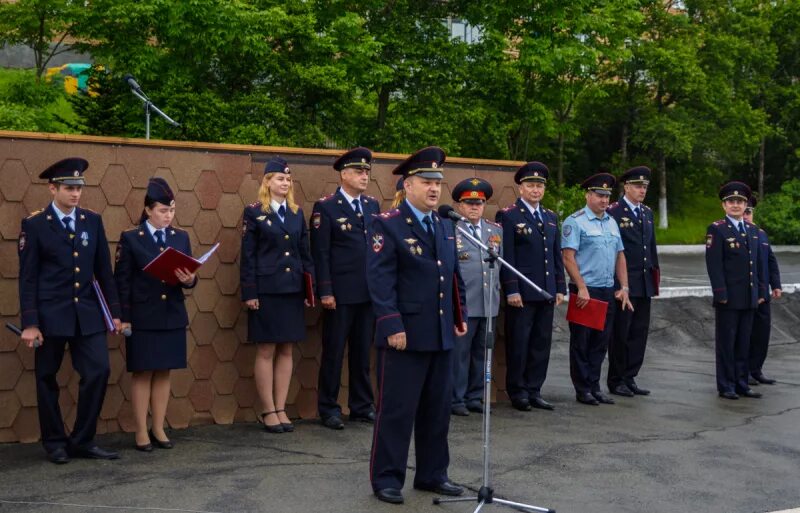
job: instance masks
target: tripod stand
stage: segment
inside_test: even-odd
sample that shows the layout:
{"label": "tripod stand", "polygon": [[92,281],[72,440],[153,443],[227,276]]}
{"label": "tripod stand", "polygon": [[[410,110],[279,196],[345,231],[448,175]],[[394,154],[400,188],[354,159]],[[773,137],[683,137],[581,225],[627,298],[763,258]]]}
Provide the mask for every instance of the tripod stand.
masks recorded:
{"label": "tripod stand", "polygon": [[[490,431],[492,360],[494,345],[494,330],[491,322],[493,290],[490,289],[487,314],[490,318],[486,325],[486,336],[484,376],[482,440],[483,454],[483,481],[476,497],[467,497],[433,498],[433,504],[440,504],[454,502],[469,502],[474,501],[478,503],[474,513],[478,513],[484,505],[494,503],[525,511],[532,511],[544,513],[556,513],[552,509],[511,501],[494,497],[494,490],[491,485],[489,472],[490,460]],[[456,223],[455,227],[473,244],[479,248],[482,256],[485,251],[488,256],[483,260],[489,263],[489,280],[490,288],[494,284],[495,263],[499,262],[536,290],[546,299],[552,299],[552,296],[538,286],[501,258],[493,248],[488,247],[481,242]]]}

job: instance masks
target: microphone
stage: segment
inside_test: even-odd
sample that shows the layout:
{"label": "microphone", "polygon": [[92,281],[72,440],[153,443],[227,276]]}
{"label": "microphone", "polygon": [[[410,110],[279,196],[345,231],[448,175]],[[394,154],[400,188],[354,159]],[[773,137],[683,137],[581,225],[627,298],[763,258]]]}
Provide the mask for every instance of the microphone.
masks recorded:
{"label": "microphone", "polygon": [[438,213],[441,217],[450,219],[456,221],[462,221],[468,223],[468,219],[456,212],[452,206],[448,205],[441,205],[438,209]]}
{"label": "microphone", "polygon": [[141,87],[139,85],[135,79],[131,74],[126,74],[123,78],[124,82],[128,84],[130,88],[137,92],[141,94],[143,94]]}

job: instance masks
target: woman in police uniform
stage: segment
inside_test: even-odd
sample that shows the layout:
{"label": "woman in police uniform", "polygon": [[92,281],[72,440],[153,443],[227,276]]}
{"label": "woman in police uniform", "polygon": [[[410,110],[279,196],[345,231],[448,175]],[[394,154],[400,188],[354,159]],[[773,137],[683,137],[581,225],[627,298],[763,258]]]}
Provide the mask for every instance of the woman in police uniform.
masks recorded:
{"label": "woman in police uniform", "polygon": [[[186,232],[171,226],[175,213],[174,195],[166,181],[160,178],[152,178],[149,182],[145,198],[145,205],[139,226],[122,233],[117,247],[115,277],[122,307],[123,329],[129,328],[132,334],[126,338],[126,359],[128,372],[132,372],[131,397],[136,426],[135,445],[139,451],[152,452],[154,443],[159,448],[170,449],[173,445],[164,432],[164,422],[170,391],[170,369],[186,368],[186,332],[188,317],[184,302],[183,289],[195,287],[196,275],[185,269],[174,271],[178,283],[170,285],[141,270],[167,247],[172,247],[191,256],[190,238]],[[152,415],[152,428],[148,433],[147,424],[148,406]]]}
{"label": "woman in police uniform", "polygon": [[243,216],[243,234],[240,269],[242,298],[249,310],[248,327],[248,340],[259,345],[254,368],[257,389],[264,409],[260,420],[268,432],[279,433],[293,431],[294,427],[286,415],[285,408],[292,371],[292,344],[305,339],[304,305],[310,306],[308,298],[313,296],[313,274],[313,266],[309,249],[309,238],[302,211],[295,202],[289,167],[283,158],[274,157],[265,165],[265,172],[259,191],[259,200],[245,208]]}

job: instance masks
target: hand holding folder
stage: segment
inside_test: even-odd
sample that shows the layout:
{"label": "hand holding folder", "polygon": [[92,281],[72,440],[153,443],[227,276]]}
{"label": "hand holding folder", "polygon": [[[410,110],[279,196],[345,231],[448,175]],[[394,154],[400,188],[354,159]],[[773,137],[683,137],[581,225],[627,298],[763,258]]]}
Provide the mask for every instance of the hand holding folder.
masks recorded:
{"label": "hand holding folder", "polygon": [[175,273],[176,269],[186,269],[191,273],[193,273],[206,262],[211,255],[218,249],[220,243],[216,243],[207,253],[196,259],[172,247],[168,247],[144,267],[143,271],[165,282],[170,285],[176,285],[179,281]]}
{"label": "hand holding folder", "polygon": [[584,326],[601,331],[605,328],[606,315],[608,307],[607,302],[590,298],[588,303],[582,308],[577,307],[577,294],[572,292],[569,296],[568,310],[566,318],[568,322],[572,322]]}

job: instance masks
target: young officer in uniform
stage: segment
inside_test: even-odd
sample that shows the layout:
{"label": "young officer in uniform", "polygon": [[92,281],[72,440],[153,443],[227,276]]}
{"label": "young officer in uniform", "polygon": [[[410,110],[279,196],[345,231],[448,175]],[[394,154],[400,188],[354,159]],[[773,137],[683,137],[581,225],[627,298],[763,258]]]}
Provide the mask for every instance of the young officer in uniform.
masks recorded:
{"label": "young officer in uniform", "polygon": [[546,378],[551,348],[554,307],[562,303],[566,290],[557,214],[539,205],[544,195],[549,171],[542,162],[529,162],[518,169],[514,178],[519,187],[520,196],[514,204],[498,212],[495,219],[503,227],[504,259],[539,287],[553,296],[554,300],[545,300],[535,289],[519,281],[517,276],[504,267],[500,272],[508,306],[506,310],[506,380],[507,392],[515,409],[528,412],[532,407],[550,411],[554,407],[541,397],[541,388]]}
{"label": "young officer in uniform", "polygon": [[[759,242],[759,259],[761,263],[761,273],[759,277],[759,286],[766,291],[764,302],[758,305],[754,317],[750,340],[749,361],[750,385],[764,384],[769,385],[775,384],[775,380],[764,375],[762,368],[767,355],[771,328],[771,315],[770,298],[779,299],[782,294],[782,289],[778,262],[771,247],[767,234],[763,229],[758,228]],[[743,217],[746,222],[753,224],[753,216],[757,201],[755,197],[751,196]],[[767,287],[771,288],[771,297],[769,291]]]}
{"label": "young officer in uniform", "polygon": [[[613,404],[614,400],[602,393],[599,383],[602,365],[612,330],[616,306],[615,299],[621,302],[621,309],[632,309],[628,296],[628,280],[624,247],[616,221],[607,213],[610,195],[616,179],[608,173],[599,173],[585,180],[581,185],[586,191],[586,206],[568,217],[563,224],[562,247],[565,267],[570,277],[570,294],[577,294],[576,302],[577,308],[584,308],[591,298],[607,302],[608,306],[603,331],[570,322],[570,373],[578,402],[596,406],[600,403]],[[621,288],[615,291],[615,277]]]}
{"label": "young officer in uniform", "polygon": [[311,247],[318,284],[318,292],[324,312],[322,340],[322,356],[320,365],[318,391],[318,409],[323,425],[332,429],[344,429],[338,400],[345,347],[348,343],[349,395],[348,403],[350,421],[374,422],[373,394],[370,378],[370,350],[373,334],[374,316],[367,286],[366,271],[367,236],[374,214],[381,213],[377,200],[364,194],[369,183],[372,154],[367,148],[358,147],[347,152],[334,162],[333,168],[340,173],[341,185],[335,193],[321,199],[314,204],[310,223]]}
{"label": "young officer in uniform", "polygon": [[766,290],[759,287],[759,280],[762,263],[759,259],[758,243],[759,239],[757,227],[743,220],[744,211],[752,192],[746,184],[734,181],[726,184],[720,189],[719,194],[726,217],[708,226],[706,238],[706,265],[712,288],[715,317],[716,366],[717,389],[720,397],[733,400],[741,397],[760,398],[761,394],[751,390],[748,383],[749,365],[749,345],[754,316],[757,307],[766,300]]}
{"label": "young officer in uniform", "polygon": [[621,233],[627,267],[630,300],[634,310],[616,311],[608,352],[609,362],[607,383],[610,393],[622,396],[649,395],[650,391],[639,387],[635,380],[643,363],[649,328],[651,298],[657,294],[658,264],[653,211],[643,203],[651,176],[651,170],[643,165],[629,169],[619,179],[624,185],[624,196],[606,210],[616,221]]}
{"label": "young officer in uniform", "polygon": [[[452,415],[467,416],[469,411],[482,412],[482,402],[484,387],[486,336],[487,323],[491,323],[493,333],[499,309],[499,264],[494,265],[493,280],[489,283],[489,263],[485,261],[486,252],[456,232],[456,241],[460,270],[465,283],[467,310],[469,314],[467,335],[457,338],[454,350]],[[458,225],[465,229],[474,237],[493,249],[502,257],[502,227],[483,218],[486,202],[492,197],[493,188],[487,181],[477,178],[470,178],[459,182],[452,191],[452,197],[460,214],[470,222],[457,221]],[[492,307],[489,311],[490,299]]]}
{"label": "young officer in uniform", "polygon": [[[170,226],[175,214],[175,202],[173,192],[163,178],[150,178],[145,198],[145,207],[138,226],[121,234],[116,254],[115,278],[122,306],[123,329],[131,328],[131,336],[126,338],[126,369],[132,373],[131,392],[132,406],[136,424],[135,449],[151,453],[154,443],[158,448],[171,449],[173,445],[164,432],[164,423],[170,392],[170,369],[186,368],[186,329],[189,324],[183,289],[193,288],[197,281],[196,275],[186,269],[175,270],[176,284],[171,285],[143,271],[144,267],[169,246],[191,256],[191,243],[187,232]],[[147,424],[148,407],[152,415],[152,428],[148,433]]]}
{"label": "young officer in uniform", "polygon": [[[43,445],[50,461],[61,464],[69,462],[71,457],[102,459],[117,459],[118,453],[100,448],[94,443],[97,421],[104,399],[110,370],[106,336],[106,326],[98,298],[93,289],[92,280],[98,281],[108,303],[116,332],[121,332],[120,307],[113,277],[108,244],[101,217],[92,211],[78,207],[88,162],[80,158],[68,158],[55,163],[40,174],[40,178],[49,180],[49,188],[54,200],[45,209],[35,212],[22,221],[19,243],[19,294],[24,343],[33,348],[36,338],[41,344],[35,351],[35,369],[39,418]],[[75,423],[70,435],[66,435],[59,405],[59,387],[56,377],[68,344],[73,367],[81,377]]]}
{"label": "young officer in uniform", "polygon": [[302,211],[295,202],[289,166],[281,157],[272,157],[266,164],[258,195],[259,200],[244,209],[240,270],[242,299],[248,308],[248,340],[258,346],[254,369],[257,390],[264,410],[260,418],[266,431],[273,433],[293,432],[294,426],[286,415],[285,408],[292,372],[293,344],[305,339],[304,305],[309,307],[304,274],[314,275],[313,264],[310,253],[308,233]]}
{"label": "young officer in uniform", "polygon": [[[449,463],[447,438],[450,414],[452,363],[451,351],[457,337],[466,334],[466,322],[456,324],[458,308],[463,319],[467,318],[464,306],[464,284],[459,271],[453,225],[442,221],[433,211],[440,198],[444,151],[437,147],[428,147],[419,151],[397,166],[393,172],[405,176],[406,199],[398,208],[377,216],[373,222],[367,260],[370,292],[376,317],[376,337],[379,388],[370,469],[370,479],[375,495],[383,502],[401,503],[412,430],[415,436],[416,463],[415,488],[446,495],[460,495],[464,489],[449,482],[447,471]],[[458,302],[454,302],[454,286],[458,292]]]}

